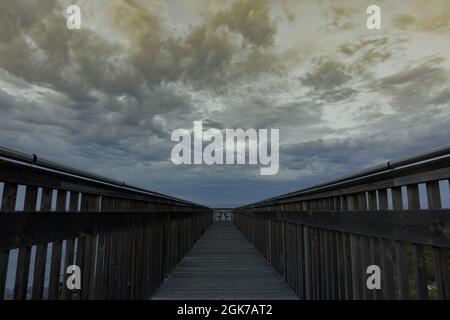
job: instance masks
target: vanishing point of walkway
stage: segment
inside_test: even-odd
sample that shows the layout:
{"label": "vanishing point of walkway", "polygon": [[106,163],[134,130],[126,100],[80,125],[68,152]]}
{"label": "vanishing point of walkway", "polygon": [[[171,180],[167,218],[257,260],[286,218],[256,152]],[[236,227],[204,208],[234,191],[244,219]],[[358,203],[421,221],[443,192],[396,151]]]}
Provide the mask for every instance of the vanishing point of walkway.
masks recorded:
{"label": "vanishing point of walkway", "polygon": [[154,295],[151,299],[160,300],[199,299],[228,299],[232,300],[259,299],[298,299],[298,297],[287,285],[255,248],[232,223],[214,223],[195,245],[191,252],[186,256]]}

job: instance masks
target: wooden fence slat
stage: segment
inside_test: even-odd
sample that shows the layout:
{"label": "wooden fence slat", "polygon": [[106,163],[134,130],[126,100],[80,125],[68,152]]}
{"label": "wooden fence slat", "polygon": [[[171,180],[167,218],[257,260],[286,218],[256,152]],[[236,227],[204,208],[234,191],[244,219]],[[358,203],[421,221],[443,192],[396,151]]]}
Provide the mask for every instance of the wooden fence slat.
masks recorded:
{"label": "wooden fence slat", "polygon": [[417,184],[413,185],[408,185],[407,187],[408,203],[408,207],[410,210],[415,209],[420,209],[420,204],[419,189]]}
{"label": "wooden fence slat", "polygon": [[61,267],[62,249],[62,241],[59,240],[52,243],[52,251],[50,271],[49,288],[48,295],[48,299],[53,300],[58,300],[60,293],[60,271]]}
{"label": "wooden fence slat", "polygon": [[346,299],[345,298],[345,283],[344,252],[344,248],[343,237],[344,235],[338,232],[337,231],[335,235],[336,243],[336,255],[337,263],[336,270],[338,291],[337,295],[337,299],[342,300]]}
{"label": "wooden fence slat", "polygon": [[[31,258],[31,246],[27,246],[23,247],[20,247],[19,250],[16,271],[16,277],[14,287],[14,300],[25,300],[27,296],[28,285],[29,273]],[[24,202],[24,211],[28,212],[32,212],[36,211],[37,198],[38,194],[38,188],[34,186],[27,186],[26,188]]]}
{"label": "wooden fence slat", "polygon": [[[397,280],[398,286],[398,295],[400,299],[404,300],[409,298],[409,290],[408,271],[408,267],[406,261],[405,244],[399,241],[395,241],[396,261]],[[394,210],[403,210],[403,202],[402,191],[401,187],[392,187],[392,201]]]}
{"label": "wooden fence slat", "polygon": [[97,255],[95,275],[94,279],[95,291],[94,298],[97,299],[101,299],[102,295],[103,276],[104,268],[105,268],[104,263],[105,258],[106,254],[106,239],[105,241],[106,235],[102,233],[98,235],[98,244]]}
{"label": "wooden fence slat", "polygon": [[439,248],[433,247],[433,252],[435,269],[436,279],[436,283],[438,294],[438,298],[441,300],[446,300],[450,299],[449,282],[449,272],[448,265],[449,259],[448,254],[448,250],[443,248]]}
{"label": "wooden fence slat", "polygon": [[428,182],[426,185],[427,191],[428,205],[429,209],[438,209],[442,207],[440,192],[439,182],[438,181],[434,181],[432,182]]}
{"label": "wooden fence slat", "polygon": [[[379,239],[371,237],[370,240],[370,246],[371,254],[370,256],[371,264],[378,266],[381,268],[381,261],[380,259],[381,255]],[[374,289],[373,292],[372,298],[375,300],[379,300],[381,297],[381,290],[379,289]]]}
{"label": "wooden fence slat", "polygon": [[303,227],[304,243],[304,250],[305,256],[304,254],[305,264],[305,280],[306,298],[307,300],[311,300],[313,296],[312,293],[312,278],[311,253],[311,249],[310,228],[305,226]]}
{"label": "wooden fence slat", "polygon": [[[449,264],[447,249],[443,248],[433,247],[433,252],[434,264],[436,283],[438,294],[438,298],[442,300],[450,299],[450,295],[448,267],[448,262]],[[428,205],[429,209],[440,209],[442,206],[441,199],[439,181],[433,181],[426,184],[427,190]]]}
{"label": "wooden fence slat", "polygon": [[331,299],[335,300],[338,299],[339,294],[338,293],[339,288],[338,283],[338,269],[337,265],[338,261],[338,257],[337,250],[338,252],[337,237],[337,233],[330,231],[330,237],[329,242],[331,253],[330,251],[331,259],[331,276],[332,280],[331,289]]}
{"label": "wooden fence slat", "polygon": [[[422,245],[412,243],[412,254],[413,264],[416,295],[416,298],[422,300],[427,299],[428,293],[427,287],[426,270],[425,257],[424,252],[424,248]],[[411,210],[416,209],[420,209],[420,202],[419,189],[417,184],[413,185],[407,185],[408,203],[408,208]]]}
{"label": "wooden fence slat", "polygon": [[[48,295],[48,299],[53,300],[59,299],[60,295],[61,286],[60,279],[61,261],[62,257],[62,252],[63,240],[55,240],[52,245],[52,251],[50,271],[49,288]],[[58,190],[57,194],[56,205],[56,211],[60,212],[64,212],[66,208],[67,192],[63,190]]]}
{"label": "wooden fence slat", "polygon": [[5,296],[6,284],[8,267],[9,257],[9,250],[2,250],[4,251],[0,251],[0,300],[3,300]]}
{"label": "wooden fence slat", "polygon": [[[15,211],[16,200],[17,196],[18,185],[15,183],[6,182],[4,183],[2,200],[1,205],[1,212],[11,212]],[[6,284],[8,268],[10,251],[8,250],[1,250],[0,253],[0,300],[4,299],[6,288]]]}
{"label": "wooden fence slat", "polygon": [[[35,263],[33,279],[32,296],[32,300],[43,300],[45,278],[45,274],[47,259],[47,251],[48,243],[39,243],[36,247]],[[53,190],[48,188],[42,188],[42,193],[41,200],[40,211],[50,211],[51,209],[53,193]]]}
{"label": "wooden fence slat", "polygon": [[47,253],[47,243],[43,244],[38,244],[36,248],[35,263],[33,280],[32,293],[32,300],[42,300],[44,291],[45,272]]}
{"label": "wooden fence slat", "polygon": [[74,212],[78,211],[78,205],[79,193],[75,192],[70,192],[69,206],[69,210],[70,212]]}
{"label": "wooden fence slat", "polygon": [[360,252],[361,254],[360,245],[360,237],[355,235],[350,235],[351,262],[352,277],[353,293],[353,299],[360,300],[362,297],[361,268],[361,259]]}
{"label": "wooden fence slat", "polygon": [[376,210],[378,209],[377,204],[377,192],[374,190],[368,192],[368,209],[371,210]]}
{"label": "wooden fence slat", "polygon": [[76,299],[81,299],[81,291],[83,289],[84,285],[83,278],[84,280],[84,268],[83,270],[84,262],[85,254],[84,254],[86,238],[85,236],[79,236],[76,240],[75,265],[79,267],[81,271],[81,290],[80,290],[76,289],[72,290],[72,297]]}
{"label": "wooden fence slat", "polygon": [[90,295],[90,291],[92,287],[92,280],[91,276],[93,260],[92,261],[93,256],[93,252],[94,240],[93,236],[86,236],[84,243],[84,254],[83,263],[81,267],[82,273],[82,278],[81,299],[86,300],[84,299],[89,299]]}
{"label": "wooden fence slat", "polygon": [[416,292],[416,298],[420,300],[424,300],[428,298],[427,287],[426,274],[425,263],[424,248],[420,245],[413,245],[412,247],[413,263],[414,273]]}
{"label": "wooden fence slat", "polygon": [[109,257],[110,261],[108,268],[108,277],[106,277],[110,280],[107,285],[105,283],[106,289],[105,287],[106,292],[105,295],[107,299],[112,299],[114,295],[114,289],[117,285],[116,279],[117,261],[117,249],[118,251],[117,245],[112,245],[117,243],[118,236],[118,232],[117,231],[113,231],[110,236],[110,254],[109,252],[110,259]]}
{"label": "wooden fence slat", "polygon": [[19,184],[15,183],[5,182],[7,183],[4,183],[3,193],[1,207],[1,211],[4,212],[11,212],[15,211],[16,201],[17,195],[18,185]]}
{"label": "wooden fence slat", "polygon": [[16,277],[14,287],[14,300],[25,300],[27,295],[30,261],[31,261],[31,245],[26,247],[21,247],[19,250],[17,262],[16,273]]}
{"label": "wooden fence slat", "polygon": [[327,299],[327,291],[328,277],[327,262],[326,239],[326,230],[318,229],[319,243],[319,262],[320,270],[319,274],[321,295],[320,294],[320,299]]}
{"label": "wooden fence slat", "polygon": [[330,246],[330,237],[329,232],[328,230],[324,230],[323,236],[324,244],[324,251],[325,257],[324,261],[325,277],[324,276],[325,284],[325,298],[329,301],[332,297],[332,282],[333,282],[331,266],[332,262],[332,252]]}
{"label": "wooden fence slat", "polygon": [[[82,253],[79,253],[84,255],[82,261],[84,262],[80,265],[77,265],[81,268],[82,274],[82,286],[80,294],[80,298],[84,300],[89,299],[91,295],[93,288],[93,281],[94,258],[96,254],[95,250],[96,242],[96,235],[85,235],[84,238],[84,247]],[[99,196],[88,194],[83,194],[81,200],[81,205],[80,212],[99,212]]]}
{"label": "wooden fence slat", "polygon": [[72,291],[68,289],[67,284],[67,282],[69,275],[67,272],[68,267],[73,265],[74,264],[75,244],[75,239],[70,239],[66,240],[65,254],[64,261],[64,268],[63,272],[64,276],[63,285],[63,290],[62,297],[64,300],[68,300],[72,298]]}
{"label": "wooden fence slat", "polygon": [[345,291],[345,299],[348,300],[353,299],[353,288],[352,265],[351,250],[350,239],[350,235],[346,233],[342,233],[343,248],[344,270],[344,277],[345,283],[344,287]]}
{"label": "wooden fence slat", "polygon": [[399,289],[398,295],[399,299],[404,300],[409,299],[409,290],[408,271],[408,267],[406,261],[406,251],[405,244],[399,241],[395,241],[396,260],[398,283],[398,291]]}
{"label": "wooden fence slat", "polygon": [[313,289],[314,299],[320,299],[321,297],[321,286],[320,277],[322,270],[321,271],[320,258],[320,244],[319,229],[313,227],[312,231],[312,235],[313,243],[312,248],[313,248],[312,252],[313,260],[312,258],[313,264],[313,268],[312,268],[314,280],[313,281]]}
{"label": "wooden fence slat", "polygon": [[389,208],[388,203],[388,196],[387,189],[380,189],[379,191],[378,189],[379,201],[380,210],[386,210]]}
{"label": "wooden fence slat", "polygon": [[403,208],[403,204],[402,191],[401,187],[393,187],[392,190],[392,199],[393,209],[396,210],[402,210]]}
{"label": "wooden fence slat", "polygon": [[370,264],[369,240],[367,237],[360,237],[361,247],[361,281],[360,279],[362,286],[362,296],[364,300],[372,299],[373,298],[373,294],[368,288],[366,282],[367,276],[366,272],[367,268]]}
{"label": "wooden fence slat", "polygon": [[304,265],[304,247],[303,242],[304,244],[303,227],[300,225],[295,225],[296,231],[296,236],[294,240],[298,241],[296,242],[297,253],[297,292],[300,298],[301,299],[305,299],[305,291],[304,272],[305,274]]}

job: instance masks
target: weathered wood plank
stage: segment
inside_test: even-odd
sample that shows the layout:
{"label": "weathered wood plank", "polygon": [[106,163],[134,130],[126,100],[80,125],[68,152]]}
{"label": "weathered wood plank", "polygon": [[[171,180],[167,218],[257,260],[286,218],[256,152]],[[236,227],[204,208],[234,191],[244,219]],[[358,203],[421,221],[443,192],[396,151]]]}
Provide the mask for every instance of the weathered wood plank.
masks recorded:
{"label": "weathered wood plank", "polygon": [[310,228],[304,225],[303,230],[304,239],[305,265],[305,280],[306,298],[307,300],[311,300],[313,296],[312,291],[312,264],[311,260],[312,258],[311,247]]}
{"label": "weathered wood plank", "polygon": [[217,223],[209,229],[172,273],[168,279],[151,298],[156,300],[175,299],[298,299],[298,297],[269,265],[262,255],[256,250],[231,223]]}
{"label": "weathered wood plank", "polygon": [[[422,300],[427,299],[428,295],[426,273],[426,268],[424,252],[424,247],[419,244],[412,244],[412,253],[414,274],[416,294],[416,298]],[[420,204],[419,189],[417,184],[407,186],[408,200],[408,206],[410,210],[415,209],[420,209]]]}
{"label": "weathered wood plank", "polygon": [[423,163],[388,171],[383,173],[368,176],[361,178],[356,181],[352,180],[322,188],[320,191],[314,190],[306,191],[299,195],[293,195],[278,201],[278,204],[302,201],[312,201],[328,197],[337,196],[343,194],[355,194],[360,192],[364,192],[421,183],[438,180],[448,179],[450,176],[450,157],[437,159]]}
{"label": "weathered wood plank", "polygon": [[361,268],[360,281],[362,285],[362,296],[364,300],[368,300],[373,298],[373,295],[371,291],[367,288],[366,281],[367,276],[366,272],[367,268],[370,265],[369,260],[370,262],[369,239],[366,237],[360,237],[360,242],[361,242],[360,246],[361,250]]}
{"label": "weathered wood plank", "polygon": [[6,182],[4,185],[1,206],[1,211],[4,212],[11,212],[15,211],[16,201],[17,195],[18,185],[19,184],[15,183]]}
{"label": "weathered wood plank", "polygon": [[73,265],[74,264],[75,244],[75,239],[69,239],[67,240],[66,241],[66,245],[64,261],[64,271],[63,269],[64,276],[62,299],[68,300],[72,298],[72,291],[68,289],[67,284],[67,282],[69,275],[67,272],[68,267]]}
{"label": "weathered wood plank", "polygon": [[[173,200],[168,199],[164,196],[160,196],[157,194],[152,195],[147,193],[143,193],[136,190],[124,189],[120,187],[92,180],[88,180],[74,176],[47,170],[35,166],[31,166],[0,159],[0,181],[4,181],[13,184],[21,184],[29,186],[41,187],[49,189],[59,189],[85,193],[115,197],[119,197],[125,199],[145,201],[151,201],[155,203],[166,204],[174,204]],[[175,201],[178,206],[185,207],[190,207],[182,202]]]}
{"label": "weathered wood plank", "polygon": [[450,299],[449,282],[449,270],[448,263],[449,259],[448,254],[448,250],[446,249],[433,247],[433,252],[434,260],[436,279],[436,283],[438,291],[438,298],[442,300]]}
{"label": "weathered wood plank", "polygon": [[394,290],[393,283],[394,283],[393,274],[392,248],[390,241],[385,239],[380,239],[381,248],[382,262],[382,267],[384,271],[383,274],[383,295],[384,299],[392,300],[394,297]]}
{"label": "weathered wood plank", "polygon": [[[93,273],[95,252],[96,238],[96,233],[95,233],[84,236],[84,247],[80,247],[81,250],[80,255],[84,255],[82,259],[82,264],[78,264],[82,271],[82,286],[80,295],[81,299],[89,299],[93,288]],[[99,211],[99,196],[88,194],[82,194],[81,205],[80,212],[95,212]]]}
{"label": "weathered wood plank", "polygon": [[[18,258],[16,270],[16,277],[14,287],[14,300],[25,300],[27,295],[28,284],[30,264],[31,260],[31,246],[25,246],[19,248]],[[31,212],[35,211],[36,209],[38,192],[38,188],[33,186],[27,186],[25,192],[24,207],[24,211]]]}
{"label": "weathered wood plank", "polygon": [[[53,300],[57,300],[60,296],[61,283],[60,282],[60,275],[62,254],[62,250],[63,240],[55,240],[52,245],[52,251],[50,271],[49,288],[48,295],[48,299]],[[56,204],[56,211],[64,212],[66,208],[67,191],[62,190],[58,190]]]}
{"label": "weathered wood plank", "polygon": [[[433,247],[433,252],[435,271],[435,275],[438,294],[438,298],[442,300],[446,299],[450,299],[450,289],[448,269],[448,262],[449,264],[447,248],[441,248]],[[427,191],[428,205],[430,209],[438,209],[442,207],[439,182],[437,181],[433,181],[428,183],[427,184]]]}
{"label": "weathered wood plank", "polygon": [[[2,201],[0,205],[0,212],[11,212],[15,211],[16,200],[18,187],[17,183],[6,182],[3,188],[3,192]],[[6,284],[8,268],[9,258],[10,253],[9,248],[5,250],[0,250],[0,300],[4,299],[6,288]]]}
{"label": "weathered wood plank", "polygon": [[[47,252],[48,242],[42,242],[37,244],[36,251],[34,273],[33,277],[32,298],[34,300],[38,299],[39,300],[43,299],[44,290],[45,274],[47,258]],[[53,193],[53,190],[48,188],[43,188],[42,191],[40,211],[50,211],[51,209]]]}
{"label": "weathered wood plank", "polygon": [[[404,210],[352,211],[342,214],[338,211],[296,212],[265,212],[259,211],[251,214],[266,216],[267,218],[306,225],[317,228],[325,229],[367,236],[394,240],[441,247],[450,247],[450,209],[432,210]],[[249,213],[239,213],[244,215]]]}
{"label": "weathered wood plank", "polygon": [[345,292],[345,299],[348,300],[353,299],[353,288],[352,269],[351,254],[350,235],[346,233],[342,233],[343,247],[344,270]]}
{"label": "weathered wood plank", "polygon": [[408,266],[406,260],[406,250],[404,242],[395,241],[396,261],[397,278],[398,286],[398,295],[399,299],[404,300],[409,299],[409,293],[408,270]]}
{"label": "weathered wood plank", "polygon": [[350,237],[350,241],[351,263],[352,276],[353,292],[353,299],[359,300],[362,299],[362,294],[361,271],[361,260],[360,237],[352,234]]}
{"label": "weathered wood plank", "polygon": [[43,298],[44,289],[45,271],[47,252],[47,243],[42,244],[38,244],[36,248],[36,254],[34,272],[32,290],[32,294],[31,298],[34,300],[42,300]]}

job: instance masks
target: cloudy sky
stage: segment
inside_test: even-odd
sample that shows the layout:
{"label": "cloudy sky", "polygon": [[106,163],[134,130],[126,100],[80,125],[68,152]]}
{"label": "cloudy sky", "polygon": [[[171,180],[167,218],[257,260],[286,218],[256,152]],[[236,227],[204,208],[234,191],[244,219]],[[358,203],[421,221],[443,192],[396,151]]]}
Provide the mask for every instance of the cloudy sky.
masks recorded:
{"label": "cloudy sky", "polygon": [[[0,144],[41,155],[53,160],[155,190],[213,206],[232,206],[247,203],[343,175],[386,160],[402,157],[450,142],[450,0],[367,1],[363,0],[256,0],[148,0],[71,0],[0,0]],[[192,128],[195,120],[203,120],[206,126],[217,128],[280,128],[280,170],[276,176],[259,176],[259,166],[175,166],[170,160],[172,131],[177,128]],[[66,7],[72,4],[79,5],[82,13],[82,30],[66,29]],[[381,6],[382,30],[368,30],[366,9],[371,3]]]}

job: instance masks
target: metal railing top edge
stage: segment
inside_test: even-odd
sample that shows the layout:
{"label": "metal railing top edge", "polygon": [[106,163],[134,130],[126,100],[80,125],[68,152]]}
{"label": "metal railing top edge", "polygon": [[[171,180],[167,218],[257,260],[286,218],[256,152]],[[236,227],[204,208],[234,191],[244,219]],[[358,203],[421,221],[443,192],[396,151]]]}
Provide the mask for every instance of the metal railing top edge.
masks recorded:
{"label": "metal railing top edge", "polygon": [[272,203],[278,200],[301,195],[307,192],[318,191],[326,187],[330,187],[334,185],[338,185],[342,183],[349,182],[352,180],[370,176],[379,173],[415,164],[445,156],[450,155],[450,143],[425,152],[419,153],[402,159],[387,161],[362,170],[355,173],[320,184],[318,184],[305,188],[273,197],[252,203],[238,208],[240,209],[251,208],[259,205]]}
{"label": "metal railing top edge", "polygon": [[0,157],[6,160],[12,160],[16,162],[39,167],[40,168],[49,169],[56,172],[70,175],[90,180],[95,182],[109,185],[130,191],[152,196],[158,197],[192,206],[202,207],[207,208],[207,207],[193,202],[166,195],[161,193],[130,185],[129,185],[124,182],[112,179],[92,173],[74,168],[40,157],[35,154],[30,154],[4,146],[0,146]]}

